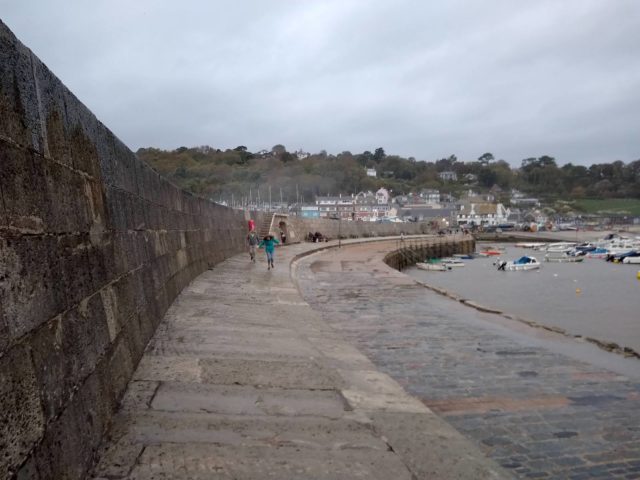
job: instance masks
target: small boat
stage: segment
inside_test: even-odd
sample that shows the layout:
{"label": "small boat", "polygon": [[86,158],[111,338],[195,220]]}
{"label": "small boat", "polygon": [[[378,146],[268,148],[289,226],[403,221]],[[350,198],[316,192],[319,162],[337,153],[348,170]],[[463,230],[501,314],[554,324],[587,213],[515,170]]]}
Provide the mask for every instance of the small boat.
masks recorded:
{"label": "small boat", "polygon": [[476,255],[474,254],[454,254],[453,257],[462,260],[470,260],[476,258]]}
{"label": "small boat", "polygon": [[545,255],[545,262],[564,263],[576,263],[584,261],[584,255],[580,254],[573,255],[568,252],[550,252]]}
{"label": "small boat", "polygon": [[606,258],[606,260],[616,263],[640,263],[640,259],[638,258],[640,255],[640,250],[631,250],[631,251],[615,254],[609,254]]}
{"label": "small boat", "polygon": [[497,262],[498,270],[523,271],[539,269],[541,265],[535,257],[529,256],[524,256],[514,261],[501,261]]}
{"label": "small boat", "polygon": [[622,263],[627,264],[640,264],[640,251],[636,251],[630,254],[629,254],[622,259]]}
{"label": "small boat", "polygon": [[552,243],[548,244],[546,248],[546,252],[567,252],[575,248],[576,244],[575,242],[558,242],[556,243]]}
{"label": "small boat", "polygon": [[464,267],[465,263],[461,260],[457,258],[445,258],[441,259],[441,264],[447,267]]}
{"label": "small boat", "polygon": [[585,256],[589,258],[605,258],[610,254],[608,250],[606,248],[596,247],[594,250],[587,252]]}
{"label": "small boat", "polygon": [[489,249],[487,250],[481,251],[479,254],[482,256],[498,256],[504,253],[503,251]]}
{"label": "small boat", "polygon": [[419,262],[415,264],[418,269],[429,271],[447,271],[448,269],[446,266],[440,263],[431,263]]}
{"label": "small boat", "polygon": [[542,247],[546,245],[545,243],[541,242],[519,242],[515,244],[516,247],[525,248],[531,248],[533,249]]}

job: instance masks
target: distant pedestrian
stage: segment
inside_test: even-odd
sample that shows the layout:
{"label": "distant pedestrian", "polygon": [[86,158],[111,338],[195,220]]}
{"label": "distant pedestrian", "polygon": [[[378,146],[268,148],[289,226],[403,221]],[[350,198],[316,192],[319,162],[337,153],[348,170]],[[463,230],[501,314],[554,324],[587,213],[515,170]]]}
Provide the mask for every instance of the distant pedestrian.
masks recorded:
{"label": "distant pedestrian", "polygon": [[259,244],[259,248],[265,247],[265,251],[267,259],[268,265],[268,270],[274,267],[274,256],[275,244],[281,243],[272,235],[266,235],[263,239]]}
{"label": "distant pedestrian", "polygon": [[256,248],[260,242],[259,238],[255,230],[251,230],[247,236],[246,240],[249,251],[250,257],[250,261],[255,262]]}

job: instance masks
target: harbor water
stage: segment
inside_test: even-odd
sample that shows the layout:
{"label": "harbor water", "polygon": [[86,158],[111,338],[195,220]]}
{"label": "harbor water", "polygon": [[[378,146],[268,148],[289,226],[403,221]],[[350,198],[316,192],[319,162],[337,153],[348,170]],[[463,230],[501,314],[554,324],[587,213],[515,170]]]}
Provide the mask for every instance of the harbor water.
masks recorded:
{"label": "harbor water", "polygon": [[[514,260],[523,255],[532,255],[542,262],[541,269],[529,271],[498,271],[495,265],[496,257],[479,257],[472,260],[465,260],[465,266],[442,272],[425,271],[411,268],[404,272],[420,281],[459,294],[465,298],[544,325],[560,327],[572,335],[580,335],[618,344],[640,351],[640,281],[637,277],[640,265],[615,264],[599,259],[587,258],[581,263],[544,263],[544,252],[521,248],[507,244],[500,260]],[[478,244],[478,251],[483,250],[484,245]]]}

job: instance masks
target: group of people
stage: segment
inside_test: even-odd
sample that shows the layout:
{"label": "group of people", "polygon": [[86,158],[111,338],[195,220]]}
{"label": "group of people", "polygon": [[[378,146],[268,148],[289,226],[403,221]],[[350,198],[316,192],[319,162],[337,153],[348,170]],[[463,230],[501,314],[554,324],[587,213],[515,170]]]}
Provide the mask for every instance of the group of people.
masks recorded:
{"label": "group of people", "polygon": [[319,242],[328,242],[329,240],[328,238],[322,235],[322,233],[318,232],[312,233],[314,232],[309,232],[307,236],[307,241],[316,243]]}
{"label": "group of people", "polygon": [[256,253],[256,249],[263,248],[264,247],[269,270],[274,268],[274,259],[275,245],[281,243],[272,235],[268,235],[261,239],[259,237],[255,230],[251,229],[247,236],[247,245],[249,249],[250,261],[255,263]]}

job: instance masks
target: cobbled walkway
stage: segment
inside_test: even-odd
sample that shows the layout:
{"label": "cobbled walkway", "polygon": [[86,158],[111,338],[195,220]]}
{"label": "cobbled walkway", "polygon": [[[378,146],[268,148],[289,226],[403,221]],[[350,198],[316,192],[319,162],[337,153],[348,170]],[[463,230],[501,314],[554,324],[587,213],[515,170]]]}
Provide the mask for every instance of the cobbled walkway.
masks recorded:
{"label": "cobbled walkway", "polygon": [[266,262],[250,263],[246,254],[233,257],[198,277],[175,301],[146,350],[102,448],[93,478],[106,480],[135,479],[249,480],[268,479],[326,480],[347,479],[392,480],[438,479],[504,479],[512,476],[484,455],[482,451],[382,372],[302,299],[290,275],[289,266],[295,256],[317,247],[310,243],[276,249],[275,270],[266,270]]}
{"label": "cobbled walkway", "polygon": [[[389,242],[386,248],[382,244],[354,246],[311,256],[298,263],[297,275],[303,297],[334,328],[369,357],[378,368],[392,377],[409,392],[474,442],[488,455],[520,478],[569,479],[640,479],[640,383],[637,375],[629,377],[567,353],[577,349],[597,349],[589,345],[576,345],[576,340],[555,338],[551,335],[518,325],[512,328],[491,320],[491,315],[482,313],[425,289],[410,278],[381,264],[381,255],[392,246]],[[624,369],[640,374],[640,361],[620,358],[607,358],[610,364],[624,363]],[[597,350],[593,352],[594,359],[611,354]]]}

